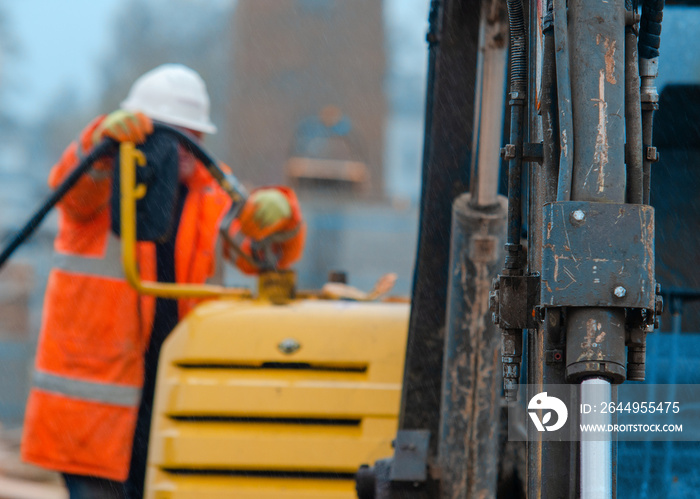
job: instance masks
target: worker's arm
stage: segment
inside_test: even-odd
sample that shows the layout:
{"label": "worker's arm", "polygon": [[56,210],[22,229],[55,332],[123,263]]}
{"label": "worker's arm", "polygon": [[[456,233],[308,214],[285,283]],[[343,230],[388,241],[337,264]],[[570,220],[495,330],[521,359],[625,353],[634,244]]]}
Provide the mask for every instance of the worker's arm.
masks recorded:
{"label": "worker's arm", "polygon": [[[48,182],[52,189],[59,186],[96,145],[106,137],[119,141],[133,141],[141,144],[153,129],[151,120],[140,113],[131,113],[120,110],[105,116],[99,116],[82,131],[78,139],[70,144],[59,161],[51,170]],[[64,197],[59,204],[68,216],[79,220],[91,218],[107,207],[110,198],[113,158],[105,157],[94,162],[93,166]]]}
{"label": "worker's arm", "polygon": [[[95,162],[94,166],[87,174],[82,176],[75,185],[63,198],[59,204],[67,215],[77,219],[86,219],[103,210],[108,205],[111,189],[111,159],[105,158]],[[66,149],[58,162],[51,170],[48,181],[49,186],[53,189],[59,186],[89,152],[92,147],[92,135],[103,120],[105,116],[99,116],[88,125],[81,133],[78,140],[72,142]]]}
{"label": "worker's arm", "polygon": [[[306,229],[299,204],[296,195],[292,189],[282,186],[257,189],[252,192],[249,200],[244,207],[238,219],[233,222],[230,233],[234,235],[240,231],[246,236],[242,249],[245,253],[250,255],[252,241],[260,241],[269,237],[280,240],[272,244],[272,250],[278,258],[277,265],[279,269],[287,269],[301,257],[305,243]],[[247,274],[255,274],[260,270],[249,263],[242,257],[233,255],[230,248],[225,248],[227,256],[234,261],[241,271]]]}

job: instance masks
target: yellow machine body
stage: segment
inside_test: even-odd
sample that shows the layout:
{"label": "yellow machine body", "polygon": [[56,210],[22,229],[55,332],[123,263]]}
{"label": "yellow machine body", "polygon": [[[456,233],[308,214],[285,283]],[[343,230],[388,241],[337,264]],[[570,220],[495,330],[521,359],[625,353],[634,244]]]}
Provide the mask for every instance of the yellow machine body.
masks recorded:
{"label": "yellow machine body", "polygon": [[269,499],[356,498],[353,475],[360,465],[392,454],[391,446],[397,427],[409,313],[409,304],[312,300],[295,300],[280,306],[261,300],[218,299],[199,306],[180,323],[166,341],[161,352],[152,425],[146,490],[148,499],[203,499],[212,498]]}

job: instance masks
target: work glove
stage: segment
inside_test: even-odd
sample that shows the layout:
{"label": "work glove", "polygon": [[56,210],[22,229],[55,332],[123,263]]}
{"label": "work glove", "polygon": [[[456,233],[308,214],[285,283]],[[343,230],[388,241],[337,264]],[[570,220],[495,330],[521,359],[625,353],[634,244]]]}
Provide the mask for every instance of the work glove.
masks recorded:
{"label": "work glove", "polygon": [[252,193],[243,208],[239,217],[242,232],[246,235],[254,239],[258,240],[268,236],[283,222],[291,216],[292,211],[291,206],[287,198],[280,190],[272,188],[258,190]]}
{"label": "work glove", "polygon": [[93,147],[106,137],[111,138],[119,142],[124,142],[129,141],[139,144],[144,142],[147,136],[153,132],[153,121],[141,112],[133,112],[122,110],[118,110],[109,114],[94,131],[92,137],[92,143]]}

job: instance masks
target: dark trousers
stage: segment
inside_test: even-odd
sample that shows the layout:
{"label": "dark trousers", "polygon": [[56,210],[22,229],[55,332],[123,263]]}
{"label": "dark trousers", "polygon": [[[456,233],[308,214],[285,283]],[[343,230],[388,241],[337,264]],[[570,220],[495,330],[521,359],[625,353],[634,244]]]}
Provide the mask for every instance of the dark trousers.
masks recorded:
{"label": "dark trousers", "polygon": [[89,476],[69,474],[64,473],[63,477],[68,490],[70,499],[127,499],[124,483],[102,478]]}
{"label": "dark trousers", "polygon": [[[178,323],[178,307],[177,300],[156,298],[155,311],[149,343],[144,358],[144,382],[135,431],[129,475],[124,485],[128,499],[142,499],[144,492],[149,439],[159,356],[163,342]],[[175,240],[184,203],[188,191],[184,185],[180,185],[173,227],[175,228],[166,241],[156,244],[157,279],[161,283],[172,283],[176,282],[175,267]]]}
{"label": "dark trousers", "polygon": [[158,360],[163,342],[178,322],[177,307],[177,301],[158,298],[156,302],[156,312],[148,348],[144,358],[144,383],[141,402],[139,407],[133,445],[129,475],[125,485],[128,499],[143,499],[144,487],[152,413],[158,365]]}

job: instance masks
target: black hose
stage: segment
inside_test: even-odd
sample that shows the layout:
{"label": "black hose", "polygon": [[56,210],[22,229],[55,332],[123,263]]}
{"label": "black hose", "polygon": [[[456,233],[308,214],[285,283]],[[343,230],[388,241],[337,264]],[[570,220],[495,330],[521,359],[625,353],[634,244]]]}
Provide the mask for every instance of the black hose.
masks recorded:
{"label": "black hose", "polygon": [[192,136],[186,133],[164,124],[154,122],[154,133],[162,132],[172,136],[189,152],[198,160],[203,163],[204,166],[221,187],[222,187],[233,201],[242,201],[247,197],[247,193],[245,189],[233,175],[224,171],[218,166],[218,162],[202,148]]}
{"label": "black hose", "polygon": [[522,209],[521,205],[522,177],[522,159],[524,112],[528,78],[526,36],[522,0],[507,0],[510,32],[510,109],[511,113],[510,126],[510,144],[515,146],[515,151],[509,161],[508,184],[508,225],[506,251],[506,267],[517,274],[522,272],[522,264],[520,256],[520,242],[522,226]]}
{"label": "black hose", "polygon": [[[17,248],[21,245],[31,236],[54,206],[71,190],[78,181],[92,166],[94,162],[104,156],[112,155],[116,152],[118,143],[111,139],[105,139],[96,146],[92,150],[51,194],[30,219],[10,241],[0,254],[0,270]],[[211,156],[188,134],[166,125],[154,122],[154,133],[165,133],[171,135],[197,159],[202,162],[209,172],[234,201],[244,201],[247,195],[245,190],[234,176],[223,171],[218,165],[217,161]]]}
{"label": "black hose", "polygon": [[642,4],[642,11],[640,24],[639,43],[639,57],[645,59],[651,59],[659,57],[659,53],[661,29],[661,25],[663,17],[663,11],[665,0],[644,0]]}
{"label": "black hose", "polygon": [[527,78],[528,76],[526,35],[522,1],[520,0],[507,0],[507,6],[509,19],[510,37],[510,52],[511,92],[520,92],[525,93],[527,90]]}
{"label": "black hose", "polygon": [[651,164],[653,160],[646,151],[650,151],[653,135],[653,120],[654,112],[658,107],[658,96],[655,88],[650,89],[656,76],[656,60],[659,56],[661,28],[665,0],[644,0],[642,4],[642,11],[638,46],[639,50],[640,68],[655,68],[651,70],[642,71],[642,123],[643,159],[642,174],[643,204],[650,204],[650,188]]}
{"label": "black hose", "polygon": [[0,268],[2,268],[6,262],[13,253],[38,227],[46,216],[51,210],[92,166],[95,161],[103,156],[113,154],[116,150],[117,143],[109,138],[98,144],[52,193],[24,226],[12,239],[0,254]]}

